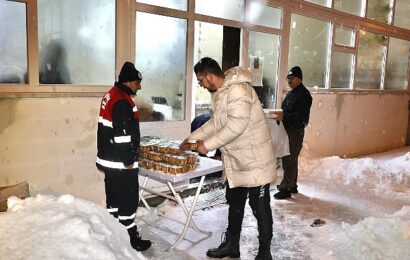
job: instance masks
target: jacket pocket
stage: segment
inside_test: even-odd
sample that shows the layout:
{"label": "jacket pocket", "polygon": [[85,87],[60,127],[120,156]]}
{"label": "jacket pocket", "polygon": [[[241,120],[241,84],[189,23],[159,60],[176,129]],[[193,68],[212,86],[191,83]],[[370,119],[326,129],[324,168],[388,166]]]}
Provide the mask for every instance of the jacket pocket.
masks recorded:
{"label": "jacket pocket", "polygon": [[226,147],[231,164],[232,170],[237,171],[242,171],[247,170],[254,169],[256,165],[256,159],[254,154],[253,151],[251,143],[248,139],[246,139],[234,143]]}
{"label": "jacket pocket", "polygon": [[274,152],[272,142],[269,140],[266,141],[252,146],[253,153],[254,153],[256,158],[257,164],[259,167],[264,166],[274,160]]}

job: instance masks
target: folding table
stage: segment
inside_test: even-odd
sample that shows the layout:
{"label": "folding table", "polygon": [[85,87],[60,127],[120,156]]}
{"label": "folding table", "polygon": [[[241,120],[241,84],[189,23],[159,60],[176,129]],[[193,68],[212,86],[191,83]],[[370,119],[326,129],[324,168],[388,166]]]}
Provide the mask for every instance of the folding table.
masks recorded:
{"label": "folding table", "polygon": [[[195,170],[184,173],[174,175],[157,171],[140,168],[139,171],[140,176],[144,176],[145,177],[142,185],[140,185],[140,199],[151,213],[152,212],[151,208],[146,201],[143,195],[146,192],[167,198],[178,202],[178,203],[182,208],[186,216],[186,218],[183,231],[175,243],[169,248],[171,249],[175,248],[185,237],[185,235],[189,226],[198,232],[210,235],[212,233],[201,230],[197,227],[192,219],[192,216],[206,175],[212,173],[222,170],[222,162],[220,161],[205,157],[199,157],[199,162]],[[186,181],[196,177],[201,177],[190,209],[188,209],[178,192],[174,188],[186,183]],[[149,179],[155,180],[166,184],[171,192],[173,196],[146,187]]]}

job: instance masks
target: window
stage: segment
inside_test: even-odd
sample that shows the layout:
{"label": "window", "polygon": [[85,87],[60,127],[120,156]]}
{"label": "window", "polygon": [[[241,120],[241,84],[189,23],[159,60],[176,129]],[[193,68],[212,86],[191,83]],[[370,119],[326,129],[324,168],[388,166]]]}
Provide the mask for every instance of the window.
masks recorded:
{"label": "window", "polygon": [[0,83],[28,83],[27,70],[27,46],[26,13],[26,4],[23,3],[0,0]]}
{"label": "window", "polygon": [[253,76],[253,86],[264,108],[275,108],[276,94],[278,81],[277,76],[279,53],[279,37],[280,36],[257,32],[250,32],[249,42],[249,68]]}
{"label": "window", "polygon": [[353,77],[354,67],[354,54],[350,53],[334,52],[332,56],[332,65],[331,84],[331,88],[351,88],[353,83],[352,81]]}
{"label": "window", "polygon": [[383,64],[383,60],[385,55],[386,49],[386,41],[387,37],[380,35],[361,30],[360,34],[358,46],[357,62],[355,78],[354,87],[362,89],[379,89],[381,85],[381,80]]}
{"label": "window", "polygon": [[39,56],[40,60],[39,65],[39,72],[40,84],[67,84],[90,85],[112,85],[115,79],[115,0],[94,0],[82,1],[78,0],[74,1],[54,0],[38,0],[38,32]]}
{"label": "window", "polygon": [[327,7],[331,7],[331,0],[306,0],[306,1],[320,5]]}
{"label": "window", "polygon": [[395,0],[395,8],[394,21],[394,25],[400,27],[410,30],[410,15],[409,17],[410,9],[410,1],[406,0]]}
{"label": "window", "polygon": [[244,0],[195,0],[195,13],[202,14],[222,18],[244,22]]}
{"label": "window", "polygon": [[301,67],[303,72],[303,80],[305,85],[309,87],[317,86],[323,88],[326,86],[326,73],[327,63],[329,59],[330,37],[330,33],[331,27],[330,23],[315,19],[295,14],[292,14],[291,21],[291,26],[289,46],[288,64],[289,68],[297,65]]}
{"label": "window", "polygon": [[[195,30],[194,57],[194,65],[203,57],[210,57],[217,61],[221,67],[222,61],[223,33],[223,26],[219,25],[195,21]],[[194,100],[194,113],[191,118],[193,118],[197,116],[211,111],[211,94],[204,88],[200,87],[197,83],[196,75],[193,72],[193,86],[192,88]]]}
{"label": "window", "polygon": [[354,47],[355,43],[355,32],[352,30],[336,27],[335,32],[335,44],[348,47]]}
{"label": "window", "polygon": [[355,50],[355,31],[338,26],[335,26],[334,42],[331,63],[331,67],[330,88],[342,88],[351,89],[353,86],[353,80],[356,48]]}
{"label": "window", "polygon": [[170,8],[185,11],[187,11],[187,0],[170,0],[166,1],[162,0],[137,0],[137,2],[153,5]]}
{"label": "window", "polygon": [[410,50],[410,42],[408,41],[394,38],[390,38],[386,70],[386,75],[384,83],[385,89],[406,90],[408,86],[408,78]]}
{"label": "window", "polygon": [[348,13],[354,15],[364,17],[365,10],[364,9],[366,4],[366,0],[334,0],[334,8],[337,10]]}
{"label": "window", "polygon": [[281,28],[282,15],[282,11],[281,9],[268,6],[265,5],[263,1],[255,0],[253,0],[250,4],[250,9],[248,13],[248,18],[250,23],[269,27],[277,28]]}
{"label": "window", "polygon": [[136,12],[136,67],[143,75],[142,90],[138,92],[137,106],[139,110],[141,121],[178,120],[184,120],[184,114],[185,87],[186,75],[186,51],[187,21],[182,19],[140,12]]}
{"label": "window", "polygon": [[[203,57],[210,57],[216,60],[224,71],[240,64],[240,55],[241,29],[227,26],[195,21],[194,51],[194,65]],[[193,104],[195,106],[193,110],[192,118],[211,111],[211,95],[207,90],[199,86],[197,83],[196,75],[194,73],[192,80],[193,84],[192,88],[194,101]]]}
{"label": "window", "polygon": [[[210,109],[210,96],[205,89],[194,87],[191,94],[190,84],[196,86],[196,78],[187,67],[187,61],[192,55],[194,63],[203,56],[210,56],[216,59],[224,70],[240,63],[240,59],[244,57],[244,65],[261,74],[269,89],[265,95],[270,96],[277,87],[286,88],[286,80],[277,78],[278,68],[277,51],[282,50],[280,61],[288,66],[278,71],[283,73],[296,64],[303,68],[305,85],[309,87],[356,89],[388,89],[401,90],[408,89],[406,54],[410,30],[410,0],[300,0],[282,1],[248,0],[138,0],[131,1],[115,0],[36,0],[0,0],[0,96],[76,96],[81,93],[91,96],[104,92],[115,80],[122,61],[133,60],[144,75],[143,88],[138,98],[159,116],[146,121],[165,120],[173,121],[186,119],[186,99],[188,95],[197,111]],[[272,98],[261,97],[264,107],[272,106]],[[145,20],[154,21],[158,20],[161,26],[151,24]],[[242,46],[242,40],[249,41]],[[169,35],[170,30],[177,33]],[[266,48],[272,48],[272,53]]]}
{"label": "window", "polygon": [[390,4],[390,0],[368,0],[367,3],[367,15],[366,15],[368,19],[384,23],[391,24],[392,12],[392,7]]}

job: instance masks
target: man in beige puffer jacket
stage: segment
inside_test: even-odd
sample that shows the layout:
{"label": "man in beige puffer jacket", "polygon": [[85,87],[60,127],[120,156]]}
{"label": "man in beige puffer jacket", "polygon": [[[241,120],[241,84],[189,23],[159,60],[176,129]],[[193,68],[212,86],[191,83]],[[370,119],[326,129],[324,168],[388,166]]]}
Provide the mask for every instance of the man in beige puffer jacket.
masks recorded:
{"label": "man in beige puffer jacket", "polygon": [[274,151],[268,126],[260,103],[256,93],[251,85],[252,80],[251,73],[246,69],[239,67],[232,68],[224,74],[216,61],[205,56],[194,66],[194,71],[198,80],[198,84],[205,88],[212,93],[213,109],[212,117],[205,124],[190,135],[186,140],[197,140],[198,147],[197,151],[203,154],[219,148],[222,154],[223,168],[223,179],[226,183],[226,198],[229,206],[228,221],[228,226],[225,239],[219,247],[207,251],[207,256],[215,258],[240,257],[239,241],[246,200],[249,194],[249,203],[257,220],[259,235],[259,251],[256,259],[271,259],[270,248],[272,233],[272,216],[269,190],[270,184],[276,180],[276,172]]}

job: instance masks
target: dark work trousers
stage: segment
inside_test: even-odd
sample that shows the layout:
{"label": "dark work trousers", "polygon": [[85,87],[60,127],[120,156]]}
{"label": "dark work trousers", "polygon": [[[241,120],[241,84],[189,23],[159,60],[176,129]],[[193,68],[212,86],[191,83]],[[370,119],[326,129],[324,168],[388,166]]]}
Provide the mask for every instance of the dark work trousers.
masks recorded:
{"label": "dark work trousers", "polygon": [[226,198],[229,206],[228,221],[228,229],[233,235],[240,234],[241,230],[247,196],[249,195],[249,205],[251,206],[253,214],[257,220],[260,241],[266,241],[270,243],[272,236],[272,224],[273,226],[272,213],[270,203],[269,184],[255,187],[245,187],[229,188],[228,183],[226,186]]}
{"label": "dark work trousers", "polygon": [[289,140],[289,149],[290,155],[282,157],[282,162],[284,173],[283,179],[279,186],[279,190],[280,189],[290,190],[297,187],[298,169],[298,159],[300,152],[302,148],[302,144],[304,136],[304,129],[290,129],[286,130]]}
{"label": "dark work trousers", "polygon": [[114,217],[118,218],[119,222],[129,229],[135,226],[134,220],[136,211],[138,206],[139,198],[138,170],[130,170],[126,172],[117,170],[110,170],[105,172],[105,176],[104,183],[105,181],[106,204],[107,209]]}

